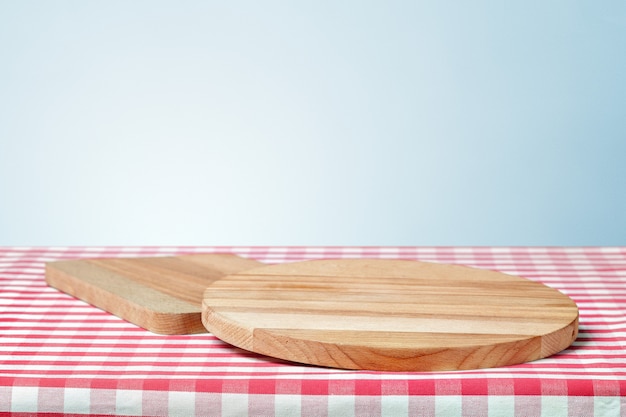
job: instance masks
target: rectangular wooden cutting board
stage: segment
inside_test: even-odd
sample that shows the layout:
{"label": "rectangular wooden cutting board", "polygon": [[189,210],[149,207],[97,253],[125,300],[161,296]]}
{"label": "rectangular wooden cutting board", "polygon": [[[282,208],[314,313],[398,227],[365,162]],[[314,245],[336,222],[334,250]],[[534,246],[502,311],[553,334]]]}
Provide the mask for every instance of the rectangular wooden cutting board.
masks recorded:
{"label": "rectangular wooden cutting board", "polygon": [[265,265],[256,261],[229,254],[197,254],[171,257],[83,259],[51,262],[46,263],[46,284],[153,332],[161,334],[188,334],[206,332],[201,320],[202,298],[205,288],[214,281],[226,275]]}

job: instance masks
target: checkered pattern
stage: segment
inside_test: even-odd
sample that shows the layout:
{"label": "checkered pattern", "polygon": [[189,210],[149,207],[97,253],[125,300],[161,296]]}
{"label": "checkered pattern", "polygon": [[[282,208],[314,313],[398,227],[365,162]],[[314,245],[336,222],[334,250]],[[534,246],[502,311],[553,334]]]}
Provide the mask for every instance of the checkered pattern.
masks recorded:
{"label": "checkered pattern", "polygon": [[[418,416],[613,416],[626,415],[626,277],[626,248],[350,247],[195,247],[23,248],[0,248],[0,412],[21,415],[40,413],[111,415],[187,415],[368,416],[375,415]],[[337,370],[292,364],[233,348],[210,335],[168,336],[153,334],[46,286],[44,279],[44,262],[72,258],[132,256],[160,256],[210,252],[233,253],[268,263],[313,259],[366,257],[419,260],[463,264],[523,276],[559,289],[577,302],[581,313],[579,337],[572,347],[557,355],[536,362],[501,368],[470,371],[427,373],[391,373]]]}

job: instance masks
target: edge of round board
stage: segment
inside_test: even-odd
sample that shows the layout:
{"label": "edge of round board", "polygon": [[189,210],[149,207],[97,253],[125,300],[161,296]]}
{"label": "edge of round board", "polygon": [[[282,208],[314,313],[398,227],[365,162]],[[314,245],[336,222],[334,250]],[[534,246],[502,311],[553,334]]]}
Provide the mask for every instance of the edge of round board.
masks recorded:
{"label": "edge of round board", "polygon": [[243,349],[283,360],[326,367],[383,371],[435,371],[489,368],[518,364],[548,357],[569,347],[578,335],[578,309],[574,301],[557,290],[535,281],[499,272],[462,266],[405,260],[370,259],[327,259],[269,265],[229,275],[214,282],[205,290],[202,306],[202,321],[207,330],[222,340]]}

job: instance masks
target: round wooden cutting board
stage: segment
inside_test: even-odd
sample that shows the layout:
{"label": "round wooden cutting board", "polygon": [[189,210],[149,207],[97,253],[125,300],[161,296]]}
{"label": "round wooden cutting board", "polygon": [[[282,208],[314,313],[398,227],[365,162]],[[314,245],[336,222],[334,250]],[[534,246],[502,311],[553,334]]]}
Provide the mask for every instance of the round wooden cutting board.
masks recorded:
{"label": "round wooden cutting board", "polygon": [[339,368],[393,371],[422,371],[461,370],[512,365],[547,357],[569,347],[578,334],[578,308],[570,298],[552,288],[523,278],[492,271],[459,266],[411,261],[368,259],[344,259],[340,260],[321,260],[271,265],[232,274],[213,282],[203,294],[202,320],[205,327],[219,338],[240,348],[281,359],[308,364]]}

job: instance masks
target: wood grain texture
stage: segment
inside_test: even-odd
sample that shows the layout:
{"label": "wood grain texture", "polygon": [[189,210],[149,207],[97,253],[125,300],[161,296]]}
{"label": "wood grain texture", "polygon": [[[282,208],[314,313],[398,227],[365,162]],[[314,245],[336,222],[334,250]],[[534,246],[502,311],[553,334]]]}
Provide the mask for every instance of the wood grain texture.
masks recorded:
{"label": "wood grain texture", "polygon": [[299,262],[266,266],[233,274],[212,283],[204,293],[202,319],[206,328],[222,340],[247,350],[290,361],[337,368],[394,371],[430,371],[474,369],[518,364],[550,356],[570,346],[578,334],[578,307],[569,297],[540,283],[502,273],[459,266],[399,260],[344,259]]}
{"label": "wood grain texture", "polygon": [[228,254],[198,254],[173,257],[89,259],[51,262],[46,264],[46,281],[49,285],[155,333],[166,334],[186,334],[206,332],[201,320],[201,309],[202,295],[206,287],[215,280],[229,274],[264,265],[255,261]]}

